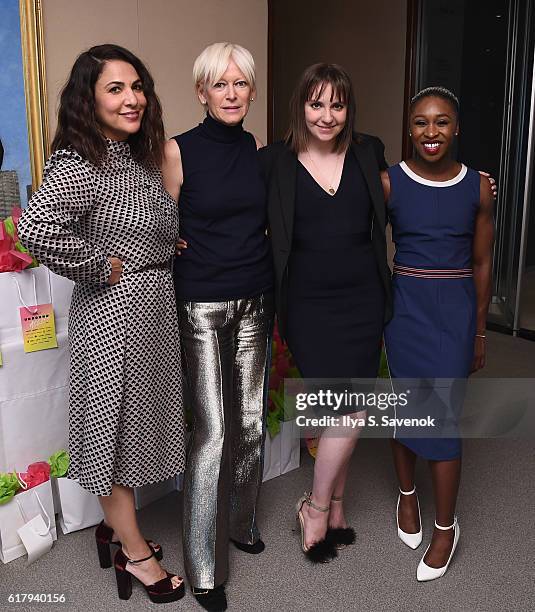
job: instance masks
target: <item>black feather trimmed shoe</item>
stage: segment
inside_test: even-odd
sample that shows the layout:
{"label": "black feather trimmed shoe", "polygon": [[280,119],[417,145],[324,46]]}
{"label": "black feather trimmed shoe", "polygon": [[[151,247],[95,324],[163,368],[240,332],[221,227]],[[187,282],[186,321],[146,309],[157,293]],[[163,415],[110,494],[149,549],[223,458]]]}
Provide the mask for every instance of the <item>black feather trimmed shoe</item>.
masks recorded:
{"label": "black feather trimmed shoe", "polygon": [[192,593],[197,601],[203,608],[209,612],[224,612],[227,608],[227,602],[224,584],[222,584],[212,589],[204,589],[192,588]]}
{"label": "black feather trimmed shoe", "polygon": [[235,547],[244,552],[251,554],[258,554],[263,552],[265,548],[264,542],[260,539],[253,544],[245,544],[231,538],[230,537],[230,541],[235,545]]}
{"label": "black feather trimmed shoe", "polygon": [[350,527],[345,528],[328,528],[326,535],[326,540],[330,541],[334,545],[337,550],[341,550],[347,546],[354,544],[356,539],[356,534],[354,529]]}
{"label": "black feather trimmed shoe", "polygon": [[[353,545],[356,539],[356,534],[354,529],[350,527],[344,528],[330,528],[327,530],[326,539],[333,543],[337,550],[341,550],[350,545]],[[343,501],[343,497],[333,495],[331,498],[331,503],[340,503]]]}
{"label": "black feather trimmed shoe", "polygon": [[314,504],[311,500],[311,493],[305,493],[296,504],[296,519],[299,523],[301,536],[301,546],[304,553],[308,560],[313,563],[327,563],[337,557],[337,551],[333,543],[325,538],[316,542],[310,546],[307,546],[305,540],[305,523],[302,511],[302,507],[305,503],[310,507],[320,512],[328,512],[330,507],[321,507]]}

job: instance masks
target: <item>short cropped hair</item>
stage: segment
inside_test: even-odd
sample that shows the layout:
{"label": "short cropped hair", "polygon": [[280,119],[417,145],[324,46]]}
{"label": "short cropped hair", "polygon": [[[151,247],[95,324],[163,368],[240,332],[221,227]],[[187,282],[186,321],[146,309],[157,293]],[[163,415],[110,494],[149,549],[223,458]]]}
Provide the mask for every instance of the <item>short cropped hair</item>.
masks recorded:
{"label": "short cropped hair", "polygon": [[453,92],[442,86],[432,86],[424,89],[417,93],[410,101],[410,112],[412,113],[415,105],[421,100],[428,97],[437,97],[448,101],[454,109],[456,116],[459,117],[460,107],[459,100]]}
{"label": "short cropped hair", "polygon": [[212,44],[205,48],[199,56],[195,60],[193,68],[193,78],[195,87],[206,84],[212,85],[216,83],[225,72],[231,59],[235,62],[238,67],[242,72],[252,89],[255,89],[256,77],[254,60],[250,52],[245,48],[237,44],[226,42],[219,42]]}
{"label": "short cropped hair", "polygon": [[307,68],[303,73],[292,95],[290,103],[290,116],[289,127],[285,137],[285,142],[295,154],[307,149],[309,134],[305,119],[305,104],[312,99],[319,99],[328,84],[332,86],[332,100],[337,99],[342,103],[346,105],[347,113],[346,123],[340,133],[336,136],[335,147],[336,152],[345,151],[352,143],[356,109],[356,103],[351,80],[347,72],[340,66],[336,64],[318,63]]}

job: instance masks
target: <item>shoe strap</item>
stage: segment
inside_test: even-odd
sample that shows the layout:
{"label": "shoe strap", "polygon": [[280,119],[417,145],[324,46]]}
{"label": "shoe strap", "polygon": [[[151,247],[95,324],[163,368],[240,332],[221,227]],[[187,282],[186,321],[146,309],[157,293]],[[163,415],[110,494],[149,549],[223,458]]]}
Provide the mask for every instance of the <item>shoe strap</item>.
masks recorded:
{"label": "shoe strap", "polygon": [[454,520],[453,524],[447,527],[441,526],[437,524],[436,519],[434,523],[434,524],[437,529],[445,531],[449,530],[455,527],[457,521],[455,517]]}
{"label": "shoe strap", "polygon": [[407,496],[414,494],[416,492],[416,488],[415,487],[410,491],[407,492],[402,490],[399,487],[399,491],[402,495]]}
{"label": "shoe strap", "polygon": [[332,495],[331,500],[331,502],[342,502],[343,500],[343,496],[338,496]]}
{"label": "shoe strap", "polygon": [[330,510],[329,506],[325,507],[321,507],[315,504],[311,501],[311,493],[305,493],[305,498],[304,500],[307,505],[320,512],[327,512]]}
{"label": "shoe strap", "polygon": [[153,556],[154,558],[154,550],[152,550],[151,554],[148,556],[142,559],[132,560],[126,557],[126,554],[125,557],[127,559],[127,563],[133,565],[139,564],[152,558]]}

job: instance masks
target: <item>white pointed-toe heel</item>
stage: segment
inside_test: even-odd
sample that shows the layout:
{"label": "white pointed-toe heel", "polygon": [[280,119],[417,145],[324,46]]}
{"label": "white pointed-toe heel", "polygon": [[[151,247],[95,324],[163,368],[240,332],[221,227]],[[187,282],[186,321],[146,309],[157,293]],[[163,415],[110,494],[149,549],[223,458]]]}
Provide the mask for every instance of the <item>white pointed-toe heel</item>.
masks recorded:
{"label": "white pointed-toe heel", "polygon": [[399,512],[399,503],[402,495],[408,496],[416,493],[416,489],[414,488],[408,492],[399,489],[400,493],[398,497],[396,509],[396,519],[398,535],[401,540],[409,547],[412,549],[416,549],[422,542],[422,525],[420,509],[418,497],[416,495],[416,499],[418,507],[418,513],[420,529],[417,533],[408,533],[402,530],[399,525],[398,510]]}
{"label": "white pointed-toe heel", "polygon": [[429,547],[429,545],[417,568],[417,581],[430,581],[442,577],[446,572],[449,566],[457,546],[460,534],[460,530],[456,516],[454,518],[454,522],[451,526],[445,527],[438,525],[435,520],[435,526],[437,529],[445,531],[454,528],[454,539],[452,548],[447,563],[443,566],[439,568],[433,568],[429,566],[423,561]]}

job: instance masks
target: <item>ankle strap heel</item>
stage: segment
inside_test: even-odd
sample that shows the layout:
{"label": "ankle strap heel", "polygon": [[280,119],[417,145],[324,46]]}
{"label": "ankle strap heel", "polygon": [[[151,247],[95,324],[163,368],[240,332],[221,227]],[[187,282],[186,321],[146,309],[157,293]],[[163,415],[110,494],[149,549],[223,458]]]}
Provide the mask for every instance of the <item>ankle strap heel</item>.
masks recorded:
{"label": "ankle strap heel", "polygon": [[455,516],[453,524],[447,527],[442,526],[437,524],[436,519],[434,523],[434,524],[436,528],[443,531],[447,531],[455,528],[455,526],[457,522],[457,518]]}

